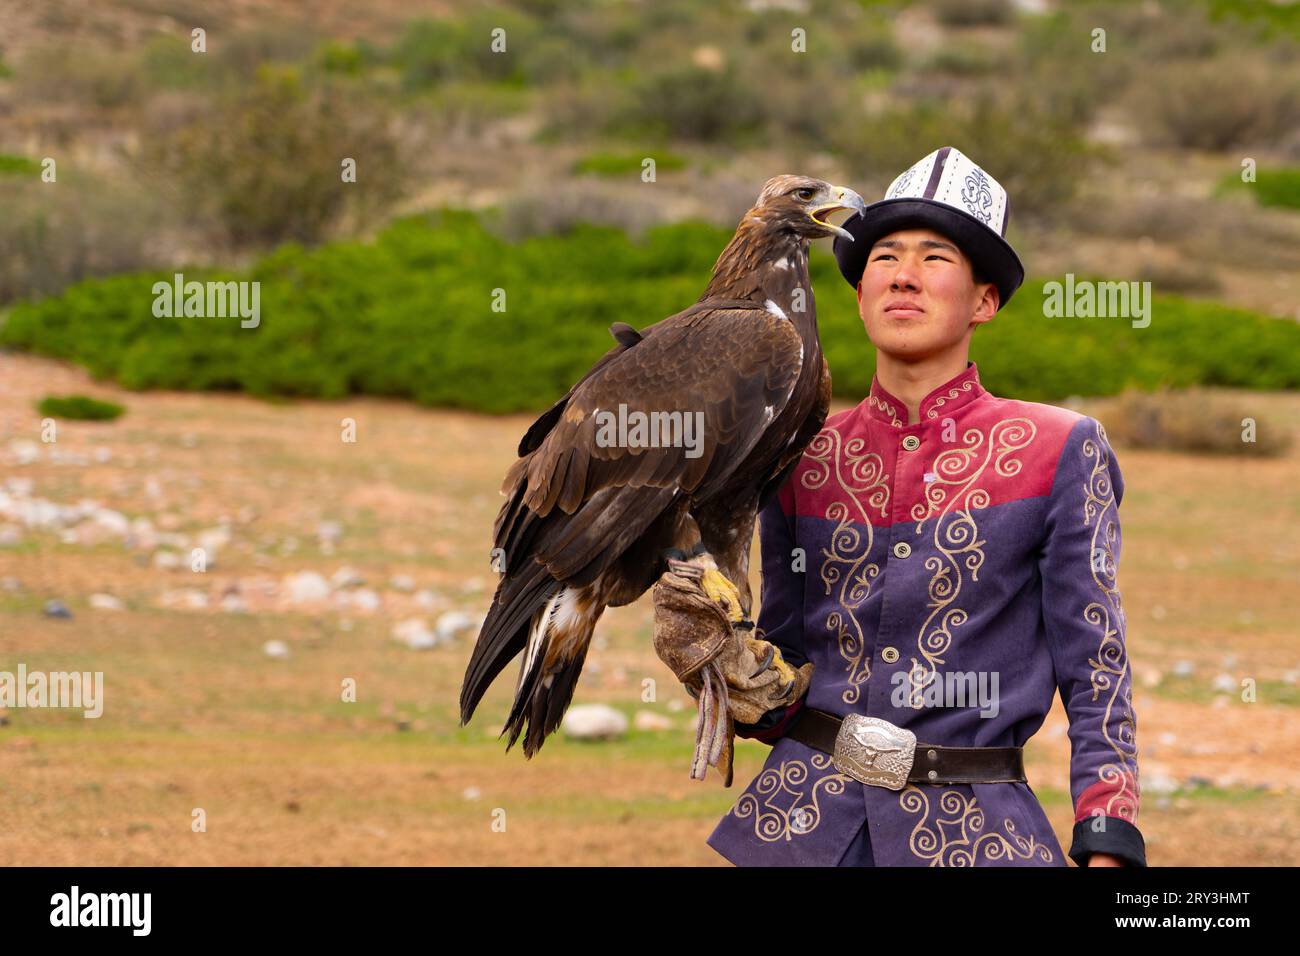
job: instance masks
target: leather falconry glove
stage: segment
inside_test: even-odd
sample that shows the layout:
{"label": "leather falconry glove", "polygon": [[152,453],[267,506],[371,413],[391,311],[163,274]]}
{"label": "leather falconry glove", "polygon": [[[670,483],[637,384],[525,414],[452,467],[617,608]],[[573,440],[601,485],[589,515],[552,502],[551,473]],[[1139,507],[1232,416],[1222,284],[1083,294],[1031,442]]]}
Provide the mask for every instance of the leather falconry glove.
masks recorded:
{"label": "leather falconry glove", "polygon": [[734,722],[755,723],[768,711],[796,702],[808,688],[814,667],[810,662],[795,670],[784,661],[775,645],[750,635],[753,623],[743,620],[735,587],[721,575],[707,555],[687,561],[669,559],[669,568],[652,590],[655,610],[654,646],[657,654],[698,702],[697,743],[690,773],[693,779],[704,779],[709,765],[724,773],[724,786],[730,787],[733,779]]}

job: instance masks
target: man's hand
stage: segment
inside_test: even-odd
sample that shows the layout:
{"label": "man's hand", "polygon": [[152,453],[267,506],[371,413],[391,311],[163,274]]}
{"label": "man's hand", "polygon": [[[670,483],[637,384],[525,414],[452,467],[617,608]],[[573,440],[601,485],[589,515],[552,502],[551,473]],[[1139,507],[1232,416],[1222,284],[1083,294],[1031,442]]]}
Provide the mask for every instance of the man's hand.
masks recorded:
{"label": "man's hand", "polygon": [[705,766],[717,766],[730,786],[734,722],[754,723],[770,710],[790,705],[802,696],[811,680],[813,665],[809,663],[795,671],[781,658],[777,647],[732,626],[734,610],[727,601],[711,596],[718,589],[704,584],[717,584],[705,575],[721,577],[708,558],[695,562],[669,561],[669,570],[654,587],[655,623],[654,642],[656,653],[698,701],[699,722],[692,778],[703,779]]}

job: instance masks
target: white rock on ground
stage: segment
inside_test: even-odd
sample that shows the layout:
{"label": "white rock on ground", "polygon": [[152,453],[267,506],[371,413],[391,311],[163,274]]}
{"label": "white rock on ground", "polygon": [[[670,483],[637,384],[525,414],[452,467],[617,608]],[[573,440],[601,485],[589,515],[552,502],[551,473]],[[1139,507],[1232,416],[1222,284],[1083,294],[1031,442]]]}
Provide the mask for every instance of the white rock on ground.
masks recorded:
{"label": "white rock on ground", "polygon": [[279,640],[272,640],[265,643],[262,649],[264,654],[268,657],[278,660],[284,660],[289,658],[290,652],[288,645],[284,642]]}
{"label": "white rock on ground", "polygon": [[284,592],[288,601],[295,604],[318,602],[328,599],[330,595],[330,586],[323,576],[313,571],[304,571],[287,575],[284,579]]}
{"label": "white rock on ground", "polygon": [[89,603],[91,607],[100,610],[119,611],[123,609],[123,604],[119,599],[112,595],[103,593],[96,593],[89,596]]}
{"label": "white rock on ground", "polygon": [[637,731],[663,731],[672,729],[673,723],[671,719],[655,712],[646,710],[638,710],[634,716],[633,725]]}
{"label": "white rock on ground", "polygon": [[410,618],[402,621],[395,625],[392,632],[394,639],[404,644],[414,650],[428,650],[434,648],[439,642],[424,620],[419,618]]}
{"label": "white rock on ground", "polygon": [[364,577],[353,568],[345,566],[340,568],[332,575],[330,582],[333,588],[338,589],[354,587],[359,587],[365,583]]}
{"label": "white rock on ground", "polygon": [[628,719],[621,712],[602,704],[572,706],[563,718],[561,728],[568,737],[579,740],[605,740],[616,739],[626,734],[628,727]]}
{"label": "white rock on ground", "polygon": [[437,636],[439,643],[446,643],[454,640],[462,634],[474,629],[475,620],[471,615],[457,611],[449,611],[439,616],[435,626]]}

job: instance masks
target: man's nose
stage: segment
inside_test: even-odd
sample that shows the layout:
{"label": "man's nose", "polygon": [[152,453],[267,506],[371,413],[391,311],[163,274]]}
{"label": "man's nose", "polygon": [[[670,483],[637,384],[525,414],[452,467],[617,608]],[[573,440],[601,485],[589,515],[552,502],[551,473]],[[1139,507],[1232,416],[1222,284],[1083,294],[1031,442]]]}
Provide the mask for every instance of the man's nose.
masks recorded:
{"label": "man's nose", "polygon": [[919,291],[919,282],[915,274],[908,266],[900,265],[894,274],[891,283],[891,291],[907,290],[914,291]]}

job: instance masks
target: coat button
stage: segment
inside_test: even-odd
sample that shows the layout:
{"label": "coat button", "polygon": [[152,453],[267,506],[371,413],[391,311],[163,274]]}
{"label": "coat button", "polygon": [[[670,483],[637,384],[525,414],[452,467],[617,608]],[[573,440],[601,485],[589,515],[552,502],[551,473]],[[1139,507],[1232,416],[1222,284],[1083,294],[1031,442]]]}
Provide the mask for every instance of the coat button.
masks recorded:
{"label": "coat button", "polygon": [[902,443],[903,449],[910,451],[915,451],[921,444],[919,437],[913,435],[909,435],[903,438]]}
{"label": "coat button", "polygon": [[911,549],[908,543],[900,541],[893,546],[893,554],[899,558],[907,558],[911,553]]}
{"label": "coat button", "polygon": [[893,663],[897,661],[899,657],[899,654],[896,648],[890,646],[884,648],[881,653],[882,660],[887,663]]}
{"label": "coat button", "polygon": [[927,756],[930,761],[937,761],[937,752],[933,749],[927,750]]}
{"label": "coat button", "polygon": [[934,770],[929,770],[928,773],[928,778],[931,780],[936,780],[938,777],[938,773]]}

